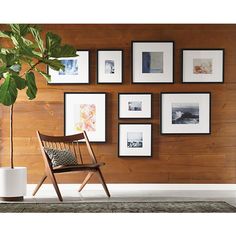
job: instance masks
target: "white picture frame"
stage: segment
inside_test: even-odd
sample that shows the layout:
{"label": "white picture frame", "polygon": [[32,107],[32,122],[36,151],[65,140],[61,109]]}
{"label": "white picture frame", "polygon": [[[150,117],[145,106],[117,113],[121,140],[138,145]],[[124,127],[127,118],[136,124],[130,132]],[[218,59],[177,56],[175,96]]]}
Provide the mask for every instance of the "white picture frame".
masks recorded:
{"label": "white picture frame", "polygon": [[162,92],[161,97],[160,126],[161,134],[211,134],[211,93],[209,92]]}
{"label": "white picture frame", "polygon": [[51,85],[62,84],[89,84],[89,55],[90,54],[89,50],[77,50],[76,54],[79,56],[75,57],[67,57],[59,58],[65,66],[65,71],[59,70],[61,71],[56,71],[48,67],[48,73],[51,77],[51,81],[47,83]]}
{"label": "white picture frame", "polygon": [[182,83],[224,83],[224,49],[182,49]]}
{"label": "white picture frame", "polygon": [[97,83],[100,84],[121,84],[123,80],[123,50],[119,49],[98,49],[97,52]]}
{"label": "white picture frame", "polygon": [[106,142],[106,93],[100,92],[95,93],[85,92],[65,92],[64,95],[64,131],[65,135],[73,135],[81,132],[85,130],[88,136],[89,141],[94,142]]}
{"label": "white picture frame", "polygon": [[131,118],[136,119],[142,118],[151,119],[152,117],[152,94],[150,93],[119,93],[118,96],[118,117],[121,119]]}
{"label": "white picture frame", "polygon": [[120,123],[118,129],[118,156],[121,157],[151,157],[152,155],[152,124],[142,123],[130,124]]}
{"label": "white picture frame", "polygon": [[141,84],[148,83],[174,83],[174,41],[132,41],[132,70],[131,68],[132,74],[132,83],[137,83]]}

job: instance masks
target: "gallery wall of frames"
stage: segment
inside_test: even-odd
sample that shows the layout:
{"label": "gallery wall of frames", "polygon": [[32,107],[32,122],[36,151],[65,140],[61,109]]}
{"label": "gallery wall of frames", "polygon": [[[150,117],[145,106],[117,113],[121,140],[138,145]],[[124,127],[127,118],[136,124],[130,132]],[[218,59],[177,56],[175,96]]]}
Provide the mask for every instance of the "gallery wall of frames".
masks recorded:
{"label": "gallery wall of frames", "polygon": [[[28,179],[31,184],[36,182],[44,168],[35,131],[39,130],[50,135],[70,135],[86,129],[98,160],[106,163],[104,174],[108,183],[234,183],[236,179],[235,165],[236,139],[236,79],[236,25],[41,25],[44,30],[49,30],[62,35],[63,41],[76,46],[78,56],[74,58],[60,58],[66,70],[57,72],[47,68],[42,68],[48,71],[52,78],[50,83],[46,83],[42,78],[38,77],[38,98],[28,102],[22,93],[15,106],[15,147],[16,165],[28,166]],[[9,125],[7,107],[1,107],[1,134],[0,165],[6,165],[8,160]],[[59,176],[59,181],[63,183],[78,183],[84,176],[78,174]],[[82,152],[87,156],[85,145],[81,142]]]}

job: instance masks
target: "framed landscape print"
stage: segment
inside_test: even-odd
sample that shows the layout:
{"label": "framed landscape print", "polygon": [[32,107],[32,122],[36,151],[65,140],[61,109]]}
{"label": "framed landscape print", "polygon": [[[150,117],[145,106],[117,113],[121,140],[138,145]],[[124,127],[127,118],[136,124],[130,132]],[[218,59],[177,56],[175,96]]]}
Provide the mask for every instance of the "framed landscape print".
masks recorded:
{"label": "framed landscape print", "polygon": [[173,76],[174,54],[174,41],[168,41],[164,42],[162,41],[133,41],[132,44],[132,83],[174,83]]}
{"label": "framed landscape print", "polygon": [[182,49],[182,82],[185,83],[224,83],[224,49]]}
{"label": "framed landscape print", "polygon": [[48,67],[48,72],[51,77],[51,81],[47,84],[89,84],[89,50],[77,50],[77,57],[70,57],[60,58],[60,60],[65,67],[65,68],[64,72],[63,70],[56,71]]}
{"label": "framed landscape print", "polygon": [[97,50],[97,83],[101,84],[102,83],[115,83],[122,83],[123,75],[123,50],[113,49],[101,49]]}
{"label": "framed landscape print", "polygon": [[211,94],[208,92],[197,92],[193,93],[187,92],[181,92],[177,93],[173,92],[167,93],[161,93],[161,134],[210,134],[211,130]]}
{"label": "framed landscape print", "polygon": [[119,124],[118,137],[118,156],[121,157],[151,157],[152,155],[152,124],[125,124],[121,123],[123,124]]}
{"label": "framed landscape print", "polygon": [[149,118],[149,120],[152,116],[152,94],[150,93],[119,93],[118,96],[118,100],[119,106],[118,110],[119,118]]}
{"label": "framed landscape print", "polygon": [[71,135],[75,134],[80,133],[85,130],[88,136],[90,142],[106,142],[106,93],[88,93],[72,92],[64,93],[64,131],[65,135]]}

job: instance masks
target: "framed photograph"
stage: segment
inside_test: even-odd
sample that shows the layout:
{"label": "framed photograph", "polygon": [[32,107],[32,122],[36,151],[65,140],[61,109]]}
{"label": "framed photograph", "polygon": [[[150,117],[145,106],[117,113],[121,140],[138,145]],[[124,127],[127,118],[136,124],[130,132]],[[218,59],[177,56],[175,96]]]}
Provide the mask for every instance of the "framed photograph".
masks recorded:
{"label": "framed photograph", "polygon": [[210,134],[211,130],[211,94],[208,92],[192,92],[194,93],[186,92],[171,92],[167,93],[161,93],[161,112],[160,110],[161,118],[161,123],[160,121],[161,129],[161,134]]}
{"label": "framed photograph", "polygon": [[64,131],[65,135],[71,135],[75,134],[80,133],[85,130],[88,136],[90,142],[106,142],[106,93],[91,93],[69,92],[65,92],[64,95]]}
{"label": "framed photograph", "polygon": [[101,84],[104,83],[108,84],[111,83],[111,84],[116,83],[121,84],[123,79],[123,50],[113,49],[100,49],[98,50],[97,51],[97,83]]}
{"label": "framed photograph", "polygon": [[47,83],[49,84],[89,84],[89,50],[77,50],[77,57],[70,57],[60,58],[60,60],[65,67],[65,68],[64,72],[63,70],[56,71],[48,67],[48,72],[50,76],[51,74],[51,82]]}
{"label": "framed photograph", "polygon": [[224,49],[182,49],[182,83],[224,83]]}
{"label": "framed photograph", "polygon": [[173,83],[174,81],[173,77],[174,65],[174,41],[155,41],[151,42],[145,41],[133,41],[132,44],[132,83]]}
{"label": "framed photograph", "polygon": [[150,93],[119,93],[118,96],[118,103],[119,105],[118,110],[118,114],[119,118],[149,118],[149,120],[152,116],[152,94]]}
{"label": "framed photograph", "polygon": [[118,156],[121,157],[151,157],[152,155],[152,124],[127,124],[121,123],[123,124],[119,124],[118,137]]}

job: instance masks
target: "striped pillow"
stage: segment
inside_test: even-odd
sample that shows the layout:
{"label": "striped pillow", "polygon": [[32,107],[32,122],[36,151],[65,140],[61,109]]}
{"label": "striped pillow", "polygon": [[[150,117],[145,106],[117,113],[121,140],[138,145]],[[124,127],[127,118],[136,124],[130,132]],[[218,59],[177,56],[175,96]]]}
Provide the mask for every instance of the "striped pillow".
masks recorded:
{"label": "striped pillow", "polygon": [[44,150],[50,159],[52,164],[52,167],[63,166],[71,166],[78,165],[77,159],[76,158],[70,151],[65,149],[63,150],[54,149],[50,148],[44,148]]}

